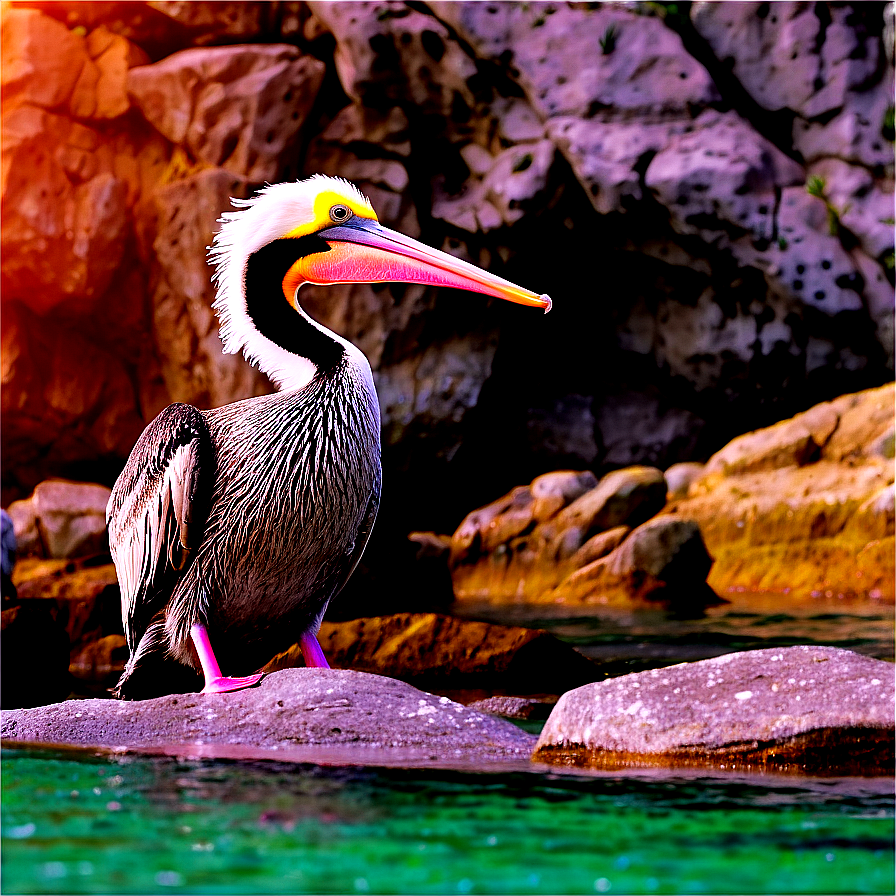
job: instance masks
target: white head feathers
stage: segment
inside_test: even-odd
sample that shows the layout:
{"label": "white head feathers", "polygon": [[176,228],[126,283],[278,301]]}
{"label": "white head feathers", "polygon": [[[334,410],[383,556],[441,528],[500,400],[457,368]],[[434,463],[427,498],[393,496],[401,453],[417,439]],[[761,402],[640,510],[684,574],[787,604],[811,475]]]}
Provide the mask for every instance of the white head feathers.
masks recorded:
{"label": "white head feathers", "polygon": [[[215,267],[216,298],[213,305],[220,322],[220,334],[225,352],[235,354],[242,349],[247,360],[261,369],[282,389],[299,388],[310,380],[316,369],[311,362],[287,351],[261,334],[254,325],[247,311],[245,276],[249,258],[262,247],[286,235],[302,224],[314,221],[314,201],[322,191],[332,191],[369,207],[369,201],[353,184],[341,178],[315,175],[305,180],[268,185],[248,200],[231,199],[236,211],[223,213],[219,221],[222,225],[209,250],[209,260]],[[298,311],[313,324],[359,355],[356,348]],[[286,301],[283,296],[271,296],[271,301]]]}

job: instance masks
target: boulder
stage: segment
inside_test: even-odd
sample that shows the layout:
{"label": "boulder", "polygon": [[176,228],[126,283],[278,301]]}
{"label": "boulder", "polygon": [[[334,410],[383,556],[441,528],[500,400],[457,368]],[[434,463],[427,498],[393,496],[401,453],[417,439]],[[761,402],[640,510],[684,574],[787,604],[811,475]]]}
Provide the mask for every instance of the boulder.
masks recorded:
{"label": "boulder", "polygon": [[0,631],[0,700],[5,716],[7,711],[22,707],[33,707],[65,700],[71,689],[69,673],[69,640],[63,627],[54,617],[53,607],[49,603],[29,601],[3,610]]}
{"label": "boulder", "polygon": [[654,766],[777,771],[830,775],[890,775],[894,758],[894,665],[834,647],[799,646],[735,653],[696,662],[642,672],[588,685],[563,695],[545,725],[533,756],[536,760],[609,769]]}
{"label": "boulder", "polygon": [[468,703],[468,708],[484,713],[512,719],[539,721],[547,719],[555,703],[549,700],[501,696],[495,696]]}
{"label": "boulder", "polygon": [[701,477],[706,469],[704,464],[693,462],[683,462],[674,464],[664,471],[664,475],[668,490],[667,495],[669,500],[686,496],[692,482]]}
{"label": "boulder", "polygon": [[590,118],[607,108],[626,113],[658,114],[684,111],[690,104],[698,108],[717,99],[717,91],[706,70],[684,49],[680,37],[659,20],[610,3],[598,7],[507,4],[462,4],[436,1],[430,5],[439,17],[450,23],[481,57],[513,63],[528,97],[542,119],[563,115]]}
{"label": "boulder", "polygon": [[768,110],[790,109],[806,119],[819,118],[844,107],[849,91],[863,87],[876,74],[880,60],[880,42],[866,27],[856,27],[849,6],[817,8],[801,2],[776,3],[760,12],[758,4],[723,4],[697,1],[691,5],[691,21],[719,59],[728,60],[733,74],[758,104]]}
{"label": "boulder", "polygon": [[581,566],[614,549],[626,532],[589,544],[591,540],[612,530],[636,526],[653,516],[665,504],[666,484],[661,471],[645,467],[632,467],[610,473],[598,482],[591,473],[558,472],[539,477],[529,486],[520,486],[495,502],[468,515],[452,537],[451,567],[455,593],[459,599],[520,600],[546,599],[553,588]]}
{"label": "boulder", "polygon": [[697,521],[715,563],[707,581],[718,593],[733,594],[743,590],[788,592],[792,597],[831,596],[869,597],[890,602],[894,601],[894,530],[888,501],[893,481],[893,384],[829,401],[771,427],[738,437],[709,459],[704,475],[691,483],[687,497],[672,500],[665,510]]}
{"label": "boulder", "polygon": [[133,68],[128,75],[128,91],[147,119],[166,138],[206,164],[222,168],[257,183],[279,180],[286,157],[294,150],[300,129],[308,116],[323,78],[324,64],[287,44],[186,49],[155,64]]}
{"label": "boulder", "polygon": [[201,744],[205,750],[238,746],[270,759],[298,747],[351,747],[361,761],[376,750],[400,756],[415,751],[429,758],[447,760],[528,758],[535,739],[511,723],[475,712],[444,697],[436,697],[394,680],[358,672],[329,669],[288,669],[266,676],[257,687],[220,695],[181,694],[134,702],[92,699],[3,713],[2,738],[72,745],[158,749],[172,744],[186,750]]}
{"label": "boulder", "polygon": [[683,605],[690,604],[701,606],[715,602],[715,596],[705,583],[712,564],[697,523],[692,520],[661,516],[647,522],[620,538],[620,544],[604,555],[578,568],[544,598],[559,603],[628,604],[635,600],[663,601]]}
{"label": "boulder", "polygon": [[106,527],[106,507],[112,491],[103,485],[62,480],[47,480],[38,485],[30,498],[23,502],[14,502],[14,519],[19,518],[27,524],[22,533],[24,543],[29,541],[30,520],[33,515],[46,556],[55,559],[80,557],[109,551]]}
{"label": "boulder", "polygon": [[[484,689],[515,693],[559,693],[584,681],[594,681],[599,675],[598,666],[545,631],[498,625],[429,613],[403,614],[357,619],[347,622],[324,622],[317,637],[332,667],[381,674],[437,689]],[[274,658],[264,669],[271,671],[304,665],[300,650],[296,646]]]}

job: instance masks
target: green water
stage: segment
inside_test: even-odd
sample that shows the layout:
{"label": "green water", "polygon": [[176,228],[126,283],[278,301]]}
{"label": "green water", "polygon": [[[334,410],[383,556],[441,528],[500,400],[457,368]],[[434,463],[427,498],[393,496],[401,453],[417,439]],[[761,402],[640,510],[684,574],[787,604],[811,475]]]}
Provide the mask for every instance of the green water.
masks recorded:
{"label": "green water", "polygon": [[708,778],[661,775],[624,776],[576,774],[353,768],[124,756],[14,748],[3,750],[2,890],[10,893],[892,893],[894,880],[894,806],[890,782],[858,779]]}

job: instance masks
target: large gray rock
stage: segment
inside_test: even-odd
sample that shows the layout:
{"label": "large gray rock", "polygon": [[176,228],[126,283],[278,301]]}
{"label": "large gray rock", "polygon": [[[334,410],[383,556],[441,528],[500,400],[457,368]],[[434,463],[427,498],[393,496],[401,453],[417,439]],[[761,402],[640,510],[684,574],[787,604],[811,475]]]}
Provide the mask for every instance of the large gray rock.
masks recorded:
{"label": "large gray rock", "polygon": [[650,765],[688,765],[853,774],[892,774],[894,731],[894,665],[837,648],[800,646],[734,653],[698,662],[651,670],[585,686],[566,693],[555,707],[537,743],[535,759],[607,768]]}
{"label": "large gray rock", "polygon": [[323,77],[324,64],[310,56],[302,56],[295,47],[285,45],[249,46],[186,49],[152,65],[135,67],[128,74],[128,91],[147,119],[165,137],[208,165],[223,167],[257,182],[279,178],[285,155],[291,151],[314,102]]}
{"label": "large gray rock", "polygon": [[854,27],[851,6],[816,5],[803,2],[779,2],[769,6],[758,2],[736,3],[698,2],[692,4],[691,17],[696,29],[709,44],[719,59],[730,60],[731,70],[751,96],[767,110],[792,109],[808,120],[842,108],[850,90],[863,87],[876,72],[879,62],[880,42],[864,28]]}
{"label": "large gray rock", "polygon": [[78,700],[3,714],[2,737],[6,739],[90,746],[156,748],[168,745],[236,745],[270,751],[310,745],[380,749],[424,748],[431,754],[448,759],[524,758],[529,756],[535,739],[510,723],[477,713],[444,697],[434,696],[392,679],[351,671],[315,669],[289,669],[266,676],[258,687],[220,695],[182,694],[135,702],[108,700]]}

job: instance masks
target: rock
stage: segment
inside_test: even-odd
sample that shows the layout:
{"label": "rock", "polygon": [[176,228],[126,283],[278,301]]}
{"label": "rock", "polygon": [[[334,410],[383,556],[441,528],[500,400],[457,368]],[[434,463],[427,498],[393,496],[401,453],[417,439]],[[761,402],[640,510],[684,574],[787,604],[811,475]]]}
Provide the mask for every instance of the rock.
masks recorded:
{"label": "rock", "polygon": [[268,2],[233,2],[229,0],[214,0],[210,3],[203,0],[151,0],[147,5],[163,14],[179,26],[193,44],[202,45],[213,43],[254,43],[270,28],[269,18],[274,11]]}
{"label": "rock", "polygon": [[343,87],[350,98],[363,106],[382,111],[396,105],[403,106],[405,112],[452,118],[458,108],[469,110],[477,104],[469,84],[476,74],[476,65],[440,21],[401,2],[386,1],[372,6],[362,2],[308,2],[312,13],[331,33],[336,40],[335,65]]}
{"label": "rock", "polygon": [[122,634],[122,626],[119,588],[114,567],[111,563],[93,566],[75,561],[49,560],[25,560],[17,564],[14,578],[19,594],[19,602],[35,605],[44,604],[51,608],[54,618],[65,631],[73,649],[111,634]]}
{"label": "rock", "polygon": [[211,269],[206,258],[206,248],[212,243],[221,211],[231,206],[230,197],[245,197],[249,192],[247,182],[221,168],[209,168],[157,189],[153,196],[157,220],[153,248],[156,276],[152,290],[153,323],[156,332],[167,336],[158,340],[158,355],[167,391],[172,399],[202,407],[218,407],[233,401],[270,392],[272,387],[265,376],[247,363],[242,355],[223,354],[218,331],[218,321],[211,306],[215,296]]}
{"label": "rock", "polygon": [[396,532],[398,524],[379,520],[364,556],[344,588],[328,607],[326,618],[330,623],[372,616],[384,616],[397,613],[448,612],[454,598],[449,568],[450,538],[432,533],[414,533],[404,536]]}
{"label": "rock", "polygon": [[555,704],[553,701],[514,697],[491,697],[468,704],[468,708],[480,712],[507,718],[525,720],[540,720],[547,719]]}
{"label": "rock", "polygon": [[[112,490],[102,485],[61,480],[47,480],[36,487],[30,499],[41,542],[50,558],[74,558],[108,551],[105,512]],[[27,511],[22,517],[28,518]]]}
{"label": "rock", "polygon": [[671,138],[651,160],[645,174],[645,184],[671,212],[673,226],[677,232],[685,234],[716,234],[716,239],[725,234],[735,239],[746,232],[752,240],[772,241],[776,231],[777,193],[784,187],[804,183],[804,173],[799,165],[753,130],[748,123],[734,112],[720,113],[708,109],[695,120],[693,128]]}
{"label": "rock", "polygon": [[826,201],[835,212],[840,226],[847,229],[857,240],[864,253],[874,259],[880,259],[888,252],[892,253],[894,246],[894,227],[887,221],[893,218],[893,203],[894,187],[893,180],[876,181],[867,168],[833,158],[823,158],[809,167],[810,175],[823,180]]}
{"label": "rock", "polygon": [[36,10],[11,8],[5,12],[3,20],[2,85],[4,102],[11,97],[23,102],[49,109],[61,109],[68,104],[84,68],[90,66],[91,61],[86,51],[84,40],[62,24]]}
{"label": "rock", "polygon": [[[546,475],[529,486],[518,487],[501,499],[468,515],[452,537],[451,569],[456,597],[460,599],[525,600],[548,599],[546,595],[577,568],[577,562],[590,562],[595,548],[579,553],[590,539],[609,530],[637,525],[653,516],[665,504],[666,484],[660,471],[645,467],[632,467],[608,474],[596,484],[592,474],[556,473]],[[536,496],[552,492],[550,501]]]}
{"label": "rock", "polygon": [[34,557],[45,557],[46,553],[37,524],[37,519],[33,499],[31,498],[12,502],[9,506],[8,513],[12,525],[17,546],[17,554],[19,558]]}
{"label": "rock", "polygon": [[717,592],[731,594],[743,590],[765,590],[789,593],[792,597],[829,596],[863,596],[894,601],[894,531],[885,494],[894,480],[892,461],[893,384],[845,396],[770,427],[735,439],[707,462],[705,475],[691,484],[687,497],[670,502],[667,511],[697,520],[715,563],[707,581]]}
{"label": "rock", "polygon": [[695,2],[691,8],[691,21],[719,59],[728,60],[733,74],[760,105],[769,110],[791,109],[807,119],[821,117],[844,107],[849,91],[865,85],[876,72],[879,62],[879,41],[865,29],[846,22],[853,16],[849,7],[816,8],[800,2],[777,3],[764,15],[757,14],[757,6]]}
{"label": "rock", "polygon": [[[99,152],[100,134],[63,116],[25,105],[4,110],[4,148],[2,198],[9,211],[2,244],[5,258],[2,283],[5,296],[22,302],[39,313],[45,313],[66,302],[72,311],[91,309],[110,285],[125,253],[128,227],[128,184],[113,172],[111,160]],[[56,260],[51,268],[44,263],[49,254]]]}
{"label": "rock", "polygon": [[[657,18],[645,17],[617,5],[603,5],[598,8],[507,4],[459,4],[435,1],[430,6],[485,58],[512,61],[528,97],[543,120],[563,114],[589,118],[606,108],[632,113],[658,113],[683,110],[690,104],[698,108],[717,99],[716,89],[708,74],[685,50],[678,35]],[[595,52],[603,39],[602,52]]]}
{"label": "rock", "polygon": [[[122,361],[61,323],[35,317],[25,309],[4,299],[2,354],[2,396],[4,481],[17,483],[20,493],[28,493],[49,466],[60,473],[88,461],[98,467],[111,461],[119,463],[129,453],[144,425],[138,410],[134,387]],[[43,446],[36,457],[36,446]]]}
{"label": "rock", "polygon": [[[598,666],[545,631],[497,625],[430,613],[403,614],[357,619],[347,622],[324,622],[317,637],[332,667],[385,675],[432,688],[447,689],[483,688],[520,693],[559,693],[578,683],[594,680],[599,674]],[[300,650],[296,646],[274,658],[264,669],[270,671],[304,665]]]}
{"label": "rock", "polygon": [[64,700],[70,691],[69,666],[69,640],[64,630],[54,617],[53,608],[48,604],[31,601],[2,611],[2,628],[0,632],[0,701],[6,717],[7,711],[23,707],[32,707]]}
{"label": "rock", "polygon": [[124,635],[112,634],[86,643],[71,651],[69,671],[76,683],[91,690],[104,690],[113,688],[122,674],[130,653]]}
{"label": "rock", "polygon": [[460,229],[474,233],[487,232],[502,226],[515,224],[529,211],[543,203],[555,154],[554,144],[548,139],[507,148],[493,157],[476,144],[468,144],[466,149],[479,151],[478,167],[481,175],[468,180],[461,195],[452,195],[442,191],[435,193],[432,209],[432,215]]}
{"label": "rock", "polygon": [[705,584],[712,562],[701,535],[699,525],[692,520],[658,517],[636,528],[608,553],[578,568],[544,598],[559,603],[627,604],[640,600],[663,601],[676,604],[700,606],[716,602],[715,596]]}
{"label": "rock", "polygon": [[218,747],[230,745],[255,748],[266,758],[301,746],[351,746],[361,758],[366,750],[419,750],[442,760],[527,758],[535,739],[511,723],[485,716],[443,697],[436,697],[394,680],[358,672],[317,669],[288,669],[265,677],[258,687],[221,695],[173,695],[146,701],[76,700],[28,711],[3,712],[2,738],[88,746],[151,748],[167,745]]}
{"label": "rock", "polygon": [[323,77],[324,64],[311,57],[301,56],[295,47],[284,45],[196,48],[175,54],[156,64],[131,69],[128,78],[128,90],[146,117],[162,135],[208,165],[220,167],[255,182],[279,180],[286,157],[292,152],[299,132],[310,111]]}
{"label": "rock", "polygon": [[664,473],[664,477],[667,483],[667,499],[671,500],[686,496],[691,484],[702,476],[705,470],[705,464],[691,462],[685,462],[671,465]]}
{"label": "rock", "polygon": [[582,687],[563,695],[545,725],[533,757],[537,760],[611,769],[651,766],[686,766],[831,775],[888,775],[892,772],[894,721],[894,672],[892,664],[831,647],[799,646],[743,652],[632,674]]}

